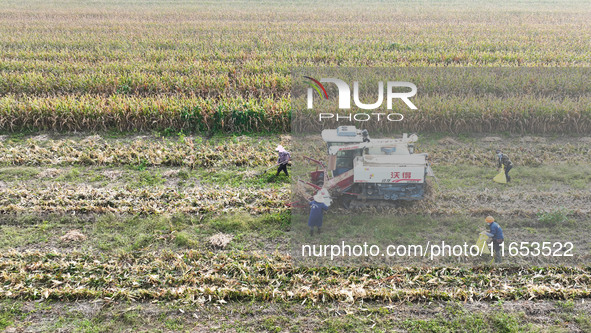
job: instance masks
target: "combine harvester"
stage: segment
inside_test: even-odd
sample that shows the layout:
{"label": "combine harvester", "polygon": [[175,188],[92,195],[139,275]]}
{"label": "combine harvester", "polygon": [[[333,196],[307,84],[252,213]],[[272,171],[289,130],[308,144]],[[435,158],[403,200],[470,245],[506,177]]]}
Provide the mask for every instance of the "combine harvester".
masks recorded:
{"label": "combine harvester", "polygon": [[[319,191],[330,194],[331,199],[337,200],[346,208],[358,208],[370,206],[389,207],[394,207],[402,201],[420,200],[424,198],[427,186],[426,175],[434,176],[425,153],[414,153],[414,143],[419,138],[415,135],[408,136],[404,133],[402,139],[370,139],[367,130],[360,130],[352,126],[341,126],[336,129],[322,130],[322,138],[326,142],[328,150],[328,167],[322,162],[309,157],[304,158],[317,164],[316,171],[310,173],[310,181],[298,180],[297,187],[298,192],[304,195],[308,200]],[[307,193],[310,188],[314,189],[312,196]]]}

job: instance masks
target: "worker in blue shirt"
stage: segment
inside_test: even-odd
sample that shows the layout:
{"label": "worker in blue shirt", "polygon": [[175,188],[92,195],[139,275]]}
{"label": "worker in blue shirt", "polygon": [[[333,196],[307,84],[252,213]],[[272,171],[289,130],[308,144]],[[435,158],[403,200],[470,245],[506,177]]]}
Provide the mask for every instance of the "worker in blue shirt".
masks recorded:
{"label": "worker in blue shirt", "polygon": [[314,227],[317,227],[317,232],[320,233],[323,221],[323,211],[328,210],[328,205],[324,203],[325,200],[321,194],[316,194],[313,199],[310,203],[310,213],[308,223],[310,230],[310,235],[314,235]]}
{"label": "worker in blue shirt", "polygon": [[485,220],[489,226],[489,232],[486,233],[492,240],[493,243],[494,257],[496,263],[501,263],[502,258],[501,257],[501,245],[504,241],[504,237],[502,229],[492,216],[487,216]]}

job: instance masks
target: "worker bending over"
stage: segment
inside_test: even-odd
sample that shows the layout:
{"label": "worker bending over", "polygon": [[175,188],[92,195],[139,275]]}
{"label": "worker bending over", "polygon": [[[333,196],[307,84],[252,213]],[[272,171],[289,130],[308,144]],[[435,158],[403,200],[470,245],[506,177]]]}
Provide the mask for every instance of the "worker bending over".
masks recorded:
{"label": "worker bending over", "polygon": [[509,171],[512,169],[513,165],[509,158],[505,153],[504,155],[500,149],[496,150],[497,160],[497,168],[500,169],[503,165],[507,183],[508,182],[510,182],[511,178],[509,175]]}
{"label": "worker bending over", "polygon": [[494,257],[496,263],[501,263],[501,245],[504,241],[504,237],[502,229],[492,216],[487,216],[485,220],[489,226],[489,232],[486,233],[492,240],[493,243]]}
{"label": "worker bending over", "polygon": [[289,152],[285,150],[285,149],[282,145],[278,145],[276,149],[279,155],[278,160],[278,166],[279,166],[277,171],[276,176],[279,176],[280,172],[284,170],[285,176],[289,176],[287,169],[287,166],[289,162],[291,157]]}

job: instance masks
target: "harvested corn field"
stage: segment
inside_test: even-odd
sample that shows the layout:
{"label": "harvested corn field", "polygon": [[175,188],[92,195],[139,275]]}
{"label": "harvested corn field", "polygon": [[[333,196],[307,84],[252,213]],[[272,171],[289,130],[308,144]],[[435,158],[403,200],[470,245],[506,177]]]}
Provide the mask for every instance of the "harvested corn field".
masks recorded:
{"label": "harvested corn field", "polygon": [[[206,215],[243,212],[250,214],[285,212],[290,199],[289,188],[272,180],[273,170],[262,176],[258,175],[274,162],[273,147],[280,143],[289,145],[290,137],[284,136],[282,142],[273,137],[229,137],[224,144],[220,138],[185,137],[178,139],[151,137],[124,139],[103,138],[98,135],[83,137],[55,137],[47,136],[20,139],[7,137],[0,145],[0,174],[2,178],[0,211],[7,213],[37,212],[142,214],[185,213]],[[540,138],[524,143],[521,137],[503,138],[504,152],[514,156],[516,180],[509,189],[485,183],[495,174],[494,150],[501,144],[488,142],[490,138],[477,136],[459,140],[427,135],[416,147],[427,152],[440,183],[431,183],[432,190],[429,199],[394,210],[391,214],[455,215],[460,214],[479,216],[488,212],[499,215],[535,218],[541,211],[563,208],[574,218],[583,218],[591,212],[590,189],[587,185],[591,180],[591,145],[578,137],[560,138]],[[321,159],[323,149],[311,149],[307,155]]]}
{"label": "harvested corn field", "polygon": [[[419,7],[405,2],[284,2],[130,1],[108,0],[101,2],[10,0],[0,3],[0,332],[239,332],[452,331],[590,331],[591,242],[586,232],[591,228],[591,112],[587,70],[591,63],[589,38],[591,13],[585,1],[511,1],[501,4],[478,1],[423,1]],[[426,153],[435,175],[423,200],[391,206],[346,209],[337,201],[326,214],[322,233],[308,236],[307,225],[294,225],[292,180],[314,166],[303,159],[304,155],[326,162],[326,144],[316,135],[307,137],[306,150],[293,152],[290,175],[275,176],[278,144],[291,151],[295,141],[292,93],[294,68],[432,68],[448,74],[425,81],[437,94],[414,96],[421,110],[404,113],[404,122],[389,125],[395,135],[417,132],[416,153]],[[507,257],[502,264],[491,264],[490,257],[388,262],[377,260],[370,265],[318,265],[297,260],[290,245],[296,232],[312,242],[323,242],[347,228],[377,235],[387,243],[394,234],[410,244],[438,238],[474,244],[489,214],[502,225],[507,242],[572,242],[578,256],[548,259]],[[510,156],[514,166],[509,184],[495,184],[497,148]],[[487,66],[525,72],[504,81],[475,70],[460,78],[450,74],[455,69],[477,69]],[[369,216],[381,225],[369,229],[354,223],[348,215]],[[465,96],[447,95],[448,88]],[[519,87],[524,95],[511,95]]]}
{"label": "harvested corn field", "polygon": [[[289,256],[289,180],[286,176],[274,177],[275,170],[262,173],[273,161],[272,148],[279,143],[289,145],[291,137],[253,136],[207,138],[201,137],[165,138],[154,136],[112,138],[104,135],[69,136],[51,135],[29,137],[5,136],[2,143],[3,155],[0,171],[2,250],[2,295],[5,300],[41,301],[47,304],[101,300],[109,303],[159,301],[172,304],[186,303],[205,308],[250,302],[268,302],[284,304],[302,304],[353,307],[363,304],[397,304],[401,302],[494,302],[513,299],[570,301],[588,298],[589,274],[586,268],[521,267],[516,259],[499,268],[488,267],[485,262],[466,262],[467,268],[435,267],[374,266],[366,268],[315,268],[297,265]],[[566,237],[580,247],[589,246],[587,239],[575,231],[589,228],[591,170],[588,166],[589,143],[578,137],[541,137],[529,138],[500,136],[504,149],[515,157],[514,183],[507,187],[491,184],[490,180],[495,173],[494,150],[499,143],[489,137],[475,136],[442,138],[438,135],[423,135],[416,148],[430,153],[438,180],[426,200],[392,210],[366,213],[386,215],[402,228],[408,228],[408,216],[423,221],[423,230],[413,232],[419,238],[440,227],[478,229],[483,215],[492,214],[505,221],[503,226],[513,239],[546,240],[538,233],[552,233]],[[210,237],[221,232],[234,236],[223,250],[210,243]],[[327,218],[325,232],[329,233],[339,222]],[[408,318],[415,324],[396,323],[402,327],[414,327],[421,320]],[[64,240],[73,229],[82,237]],[[545,218],[554,214],[565,221]],[[247,155],[249,163],[240,162]]]}
{"label": "harvested corn field", "polygon": [[445,300],[474,301],[508,299],[566,299],[589,296],[590,270],[563,268],[474,268],[469,271],[458,268],[412,268],[390,267],[354,268],[317,268],[294,267],[288,257],[277,254],[272,256],[233,253],[213,254],[190,250],[177,252],[147,253],[140,256],[121,255],[115,258],[101,258],[78,253],[63,254],[30,252],[26,253],[2,253],[3,281],[11,286],[2,290],[7,296],[28,299],[84,299],[107,298],[114,300],[163,300],[188,299],[205,303],[220,303],[226,301],[307,301],[312,303],[378,301],[426,301]]}

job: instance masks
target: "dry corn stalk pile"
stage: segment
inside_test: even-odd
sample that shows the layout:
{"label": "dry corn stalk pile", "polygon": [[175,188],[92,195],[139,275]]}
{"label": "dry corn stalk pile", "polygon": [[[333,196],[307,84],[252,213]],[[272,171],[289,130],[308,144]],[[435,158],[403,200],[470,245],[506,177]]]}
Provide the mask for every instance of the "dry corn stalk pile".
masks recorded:
{"label": "dry corn stalk pile", "polygon": [[254,139],[249,139],[243,142],[210,144],[200,144],[189,138],[177,141],[169,140],[158,140],[136,139],[130,142],[125,142],[114,140],[105,141],[98,136],[92,136],[81,140],[59,139],[55,140],[32,138],[22,142],[0,142],[0,164],[9,165],[104,165],[111,166],[116,165],[175,166],[202,167],[241,166],[257,166],[270,164],[275,158],[274,147],[270,144],[260,144]]}
{"label": "dry corn stalk pile", "polygon": [[[244,212],[255,214],[275,212],[285,210],[290,197],[288,189],[257,189],[211,186],[194,187],[185,189],[139,188],[124,188],[116,189],[77,185],[49,184],[45,187],[18,185],[0,188],[0,213],[7,213],[70,213],[74,212],[78,213],[167,214],[181,213],[198,214],[220,214]],[[494,189],[482,191],[476,189],[438,190],[425,200],[391,211],[393,215],[416,214],[451,215],[466,214],[477,216],[494,213],[506,216],[535,217],[537,213],[547,207],[563,207],[570,211],[569,215],[584,218],[591,213],[590,190],[551,191],[522,193],[517,191],[507,192]]]}
{"label": "dry corn stalk pile", "polygon": [[51,299],[91,299],[102,298],[122,300],[160,300],[183,299],[200,303],[234,300],[284,301],[289,300],[319,302],[337,301],[352,302],[364,300],[387,301],[411,301],[456,300],[468,301],[506,299],[561,299],[590,296],[591,271],[587,268],[495,268],[487,267],[467,269],[442,267],[434,268],[378,267],[354,268],[311,268],[294,266],[289,257],[278,255],[268,256],[240,253],[225,253],[213,254],[188,250],[179,252],[147,253],[137,256],[126,254],[105,258],[76,253],[65,254],[30,252],[25,253],[7,252],[0,254],[0,298]]}
{"label": "dry corn stalk pile", "polygon": [[270,189],[255,189],[224,187],[194,187],[183,190],[150,188],[123,188],[117,189],[99,188],[83,185],[71,186],[56,184],[50,184],[44,188],[21,186],[16,186],[9,188],[0,188],[0,213],[17,213],[30,212],[45,213],[49,212],[62,213],[69,213],[73,212],[98,214],[103,213],[146,214],[180,213],[201,214],[212,213],[221,214],[245,211],[254,214],[265,213],[285,209],[289,194],[287,189],[274,190]]}
{"label": "dry corn stalk pile", "polygon": [[[208,167],[241,166],[254,167],[273,164],[276,158],[275,148],[279,142],[262,141],[256,138],[243,137],[235,142],[214,143],[204,142],[199,138],[188,137],[181,140],[157,140],[140,138],[125,142],[111,139],[107,140],[95,135],[84,139],[67,139],[31,138],[24,141],[0,141],[0,165],[102,165],[109,166],[130,165]],[[504,152],[510,155],[514,163],[519,166],[536,166],[548,164],[573,163],[591,163],[591,146],[588,142],[576,141],[565,143],[547,143],[525,144],[518,142],[504,142],[483,145],[475,143],[445,145],[431,144],[420,144],[417,149],[429,153],[430,160],[436,165],[475,165],[489,167],[494,166],[494,151],[499,147],[505,148]],[[325,145],[319,141],[317,146],[307,144],[306,149],[296,153],[322,159],[326,158]]]}

